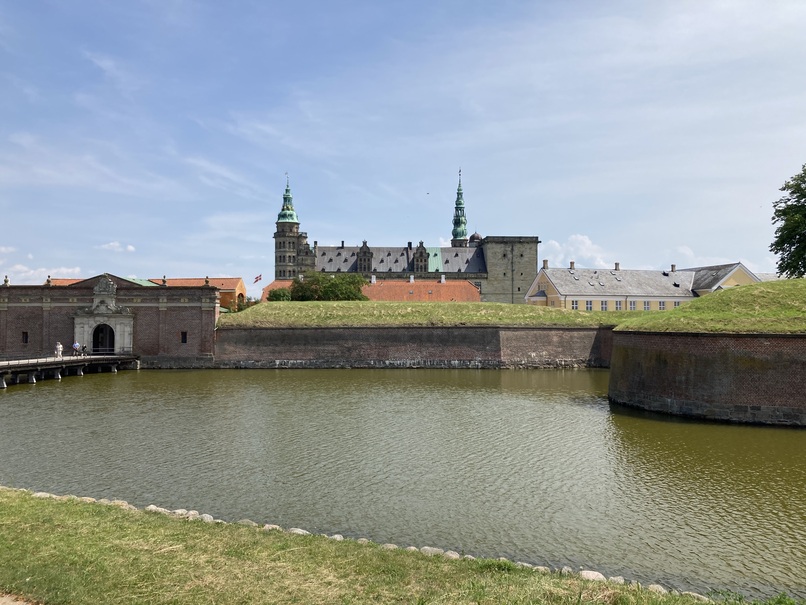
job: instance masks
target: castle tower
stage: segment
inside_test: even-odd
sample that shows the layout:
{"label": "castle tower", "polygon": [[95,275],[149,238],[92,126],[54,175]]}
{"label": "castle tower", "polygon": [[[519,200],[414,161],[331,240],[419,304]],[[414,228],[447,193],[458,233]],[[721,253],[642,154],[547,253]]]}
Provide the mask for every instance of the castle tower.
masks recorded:
{"label": "castle tower", "polygon": [[292,279],[297,276],[297,258],[299,238],[299,221],[293,206],[293,197],[291,193],[288,175],[287,176],[287,183],[283,199],[283,205],[276,222],[276,231],[273,236],[275,240],[275,279]]}
{"label": "castle tower", "polygon": [[459,180],[453,220],[453,225],[451,247],[468,247],[467,230],[467,222],[465,212],[461,180],[461,168],[459,171]]}

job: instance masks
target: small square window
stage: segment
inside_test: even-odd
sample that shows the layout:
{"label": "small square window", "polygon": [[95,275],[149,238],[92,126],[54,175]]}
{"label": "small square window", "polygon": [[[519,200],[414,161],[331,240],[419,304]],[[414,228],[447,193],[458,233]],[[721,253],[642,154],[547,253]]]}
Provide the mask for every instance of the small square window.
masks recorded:
{"label": "small square window", "polygon": [[604,300],[602,300],[601,302],[600,300],[600,305],[601,311],[608,311],[608,301]]}
{"label": "small square window", "polygon": [[183,344],[187,344],[188,340],[188,335],[187,331],[182,331],[181,334],[181,343]]}
{"label": "small square window", "polygon": [[662,311],[666,309],[666,305],[665,301],[659,301],[658,305],[660,310]]}
{"label": "small square window", "polygon": [[629,302],[629,310],[631,311],[635,311],[636,309],[636,301],[632,300],[630,301]]}
{"label": "small square window", "polygon": [[621,311],[622,309],[622,302],[621,300],[617,300],[616,302],[615,300],[615,310],[617,311]]}
{"label": "small square window", "polygon": [[587,300],[585,304],[586,304],[586,311],[592,311],[592,302],[591,300]]}
{"label": "small square window", "polygon": [[680,301],[674,301],[673,305],[675,309],[676,308],[680,306]]}
{"label": "small square window", "polygon": [[572,300],[571,302],[571,306],[572,310],[578,310],[579,306],[579,301],[577,300]]}
{"label": "small square window", "polygon": [[644,311],[648,311],[651,310],[651,305],[650,301],[644,301],[643,303],[643,307]]}

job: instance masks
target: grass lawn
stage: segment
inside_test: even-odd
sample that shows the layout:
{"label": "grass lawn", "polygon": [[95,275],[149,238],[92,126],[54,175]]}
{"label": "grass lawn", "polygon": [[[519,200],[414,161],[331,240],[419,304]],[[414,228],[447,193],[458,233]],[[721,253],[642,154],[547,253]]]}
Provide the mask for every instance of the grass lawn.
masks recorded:
{"label": "grass lawn", "polygon": [[[349,540],[340,542],[321,536],[301,536],[236,524],[216,524],[184,520],[160,514],[80,501],[75,498],[34,498],[30,492],[0,488],[0,591],[47,604],[253,604],[266,603],[331,604],[405,603],[420,604],[550,604],[669,605],[697,603],[693,597],[674,594],[660,595],[633,585],[586,581],[574,576],[542,573],[500,560],[454,560]],[[769,603],[794,605],[796,601],[781,597]]]}
{"label": "grass lawn", "polygon": [[660,312],[588,312],[536,306],[495,303],[415,303],[393,302],[287,302],[261,303],[239,313],[222,314],[217,326],[224,328],[407,326],[488,326],[581,327],[614,326],[619,330],[674,332],[806,333],[806,279],[766,282],[719,291],[685,303],[678,308]]}
{"label": "grass lawn", "polygon": [[719,291],[694,300],[670,311],[641,314],[623,320],[616,329],[661,332],[788,333],[806,333],[806,278],[758,283]]}
{"label": "grass lawn", "polygon": [[222,314],[218,324],[220,328],[235,327],[242,328],[297,327],[418,326],[548,326],[593,327],[601,325],[615,325],[627,314],[600,312],[582,312],[535,306],[498,303],[458,303],[349,301],[345,302],[284,302],[260,303],[238,313]]}

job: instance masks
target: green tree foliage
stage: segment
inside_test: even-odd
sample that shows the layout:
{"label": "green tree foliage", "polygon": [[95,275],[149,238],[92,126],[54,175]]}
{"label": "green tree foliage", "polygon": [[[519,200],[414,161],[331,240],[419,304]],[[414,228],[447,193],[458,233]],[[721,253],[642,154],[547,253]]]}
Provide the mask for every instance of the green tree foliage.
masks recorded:
{"label": "green tree foliage", "polygon": [[302,278],[295,278],[292,283],[290,289],[291,300],[300,301],[334,301],[357,300],[368,300],[362,293],[362,288],[367,282],[360,274],[334,274],[313,273]]}
{"label": "green tree foliage", "polygon": [[268,293],[267,298],[269,302],[292,301],[291,292],[288,288],[278,288],[273,290]]}
{"label": "green tree foliage", "polygon": [[806,163],[800,172],[790,179],[779,189],[786,194],[774,203],[773,225],[777,225],[774,242],[770,245],[770,250],[779,256],[777,267],[777,274],[792,278],[806,276]]}

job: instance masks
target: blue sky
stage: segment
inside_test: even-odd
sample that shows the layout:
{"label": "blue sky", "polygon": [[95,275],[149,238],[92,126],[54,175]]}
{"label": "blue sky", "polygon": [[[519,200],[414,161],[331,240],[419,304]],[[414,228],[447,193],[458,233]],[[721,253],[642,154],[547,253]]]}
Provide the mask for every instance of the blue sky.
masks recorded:
{"label": "blue sky", "polygon": [[448,244],[460,166],[469,228],[484,235],[538,235],[542,241],[539,256],[557,267],[575,259],[577,266],[644,268],[684,267],[740,260],[756,272],[774,272],[772,208],[780,186],[806,163],[806,8],[803,0],[425,1],[128,0],[124,2],[94,1],[0,0],[0,272],[15,284],[44,282],[47,277],[90,277],[104,272],[133,277],[242,276],[254,296],[273,276],[273,235],[288,172],[302,231],[321,244],[404,245],[407,241]]}

